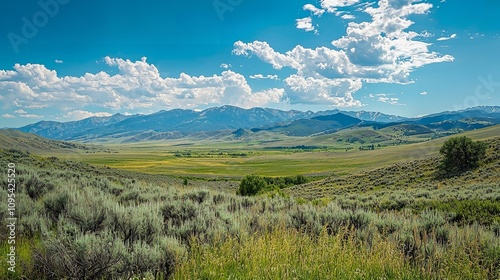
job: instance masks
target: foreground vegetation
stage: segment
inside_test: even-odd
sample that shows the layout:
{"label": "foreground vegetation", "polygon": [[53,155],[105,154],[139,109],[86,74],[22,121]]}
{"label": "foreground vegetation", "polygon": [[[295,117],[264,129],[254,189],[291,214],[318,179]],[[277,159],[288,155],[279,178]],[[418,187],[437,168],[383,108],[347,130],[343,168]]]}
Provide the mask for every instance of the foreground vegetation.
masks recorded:
{"label": "foreground vegetation", "polygon": [[[227,191],[195,187],[181,181],[152,175],[129,176],[124,173],[51,157],[42,157],[15,150],[0,150],[0,166],[6,166],[10,162],[16,163],[18,221],[16,247],[18,258],[15,275],[8,274],[5,259],[8,251],[5,202],[0,215],[1,265],[0,278],[16,277],[34,279],[129,279],[133,277],[152,279],[378,279],[498,279],[500,275],[500,223],[499,152],[500,138],[488,141],[485,163],[477,169],[452,178],[438,179],[433,176],[437,161],[433,158],[405,162],[364,172],[332,177],[294,187],[276,188],[257,197],[243,197]],[[266,184],[280,186],[282,180],[267,178]],[[5,186],[0,192],[0,201],[8,201]],[[6,174],[2,174],[2,185],[7,186]],[[290,177],[303,183],[303,177]]]}

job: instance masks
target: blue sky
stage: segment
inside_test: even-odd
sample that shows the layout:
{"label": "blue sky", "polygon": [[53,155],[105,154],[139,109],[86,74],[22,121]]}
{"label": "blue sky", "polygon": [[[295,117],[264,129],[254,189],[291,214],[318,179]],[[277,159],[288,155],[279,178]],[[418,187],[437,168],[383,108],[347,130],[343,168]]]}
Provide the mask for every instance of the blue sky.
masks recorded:
{"label": "blue sky", "polygon": [[405,116],[415,116],[482,105],[499,105],[500,79],[500,23],[497,17],[500,12],[500,1],[384,0],[379,1],[339,0],[294,1],[229,0],[151,1],[41,0],[23,2],[7,1],[0,12],[0,127],[16,127],[42,120],[68,121],[93,116],[105,116],[117,113],[129,114],[146,113],[176,108],[201,109],[228,104],[243,107],[266,107],[317,111],[331,109],[378,111]]}

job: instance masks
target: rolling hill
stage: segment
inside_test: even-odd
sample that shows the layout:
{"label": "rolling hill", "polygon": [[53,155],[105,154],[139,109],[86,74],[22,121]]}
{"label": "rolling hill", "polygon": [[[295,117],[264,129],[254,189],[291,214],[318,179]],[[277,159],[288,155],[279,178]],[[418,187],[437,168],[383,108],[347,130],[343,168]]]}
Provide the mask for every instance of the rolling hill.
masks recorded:
{"label": "rolling hill", "polygon": [[[363,193],[365,197],[378,197],[390,193],[395,197],[406,195],[417,197],[424,195],[427,190],[438,192],[440,188],[448,186],[457,186],[458,188],[455,192],[460,189],[475,189],[478,195],[492,188],[498,188],[500,179],[500,124],[492,127],[467,132],[462,134],[477,140],[484,141],[487,145],[487,157],[477,170],[469,171],[458,176],[442,179],[436,178],[436,172],[440,157],[438,151],[447,137],[426,142],[389,148],[387,149],[366,152],[365,156],[379,158],[379,166],[347,174],[334,175],[324,179],[293,187],[286,190],[288,194],[310,200],[326,197],[335,197],[342,200],[353,194]],[[391,205],[389,200],[387,205]]]}
{"label": "rolling hill", "polygon": [[342,113],[337,113],[332,115],[314,117],[310,119],[303,119],[297,120],[285,125],[281,125],[275,126],[265,129],[253,129],[254,132],[264,130],[281,133],[290,136],[308,136],[319,133],[330,133],[347,128],[360,124],[362,121],[359,119],[346,115]]}
{"label": "rolling hill", "polygon": [[89,145],[72,142],[67,142],[47,139],[35,134],[27,133],[12,129],[2,129],[0,132],[0,148],[5,149],[14,149],[32,152],[38,154],[63,153],[93,152],[109,152],[109,149],[94,145]]}

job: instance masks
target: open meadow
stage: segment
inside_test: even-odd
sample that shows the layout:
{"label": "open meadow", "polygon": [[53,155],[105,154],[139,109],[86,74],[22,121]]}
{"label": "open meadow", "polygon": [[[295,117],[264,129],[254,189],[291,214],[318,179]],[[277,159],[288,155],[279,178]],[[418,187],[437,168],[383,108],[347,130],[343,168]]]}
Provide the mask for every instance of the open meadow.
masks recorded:
{"label": "open meadow", "polygon": [[[104,146],[113,152],[93,152],[81,153],[77,156],[83,162],[96,165],[154,174],[162,174],[194,177],[198,176],[207,177],[221,176],[226,177],[242,177],[253,173],[265,176],[287,176],[299,174],[326,176],[332,173],[343,174],[370,169],[405,161],[425,158],[429,156],[436,155],[445,138],[436,139],[431,141],[421,138],[419,143],[381,147],[374,145],[374,150],[364,150],[360,151],[359,147],[367,148],[369,144],[353,144],[339,143],[334,140],[338,134],[315,137],[285,137],[271,141],[258,140],[248,141],[233,140],[229,141],[202,140],[198,141],[180,140],[161,141],[126,144],[108,144]],[[500,135],[500,125],[475,131],[467,132],[463,134],[479,140],[489,138]]]}

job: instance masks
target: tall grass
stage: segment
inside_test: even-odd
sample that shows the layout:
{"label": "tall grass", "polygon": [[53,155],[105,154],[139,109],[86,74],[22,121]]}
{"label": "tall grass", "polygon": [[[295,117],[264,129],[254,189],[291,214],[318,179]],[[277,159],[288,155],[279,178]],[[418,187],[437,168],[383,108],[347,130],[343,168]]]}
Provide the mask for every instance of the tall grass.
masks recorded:
{"label": "tall grass", "polygon": [[[414,260],[409,259],[400,249],[398,244],[378,234],[374,235],[372,242],[360,241],[355,235],[354,231],[344,228],[334,235],[329,235],[325,228],[318,237],[294,229],[278,228],[270,232],[249,236],[242,239],[232,237],[216,241],[214,244],[208,245],[196,239],[192,242],[189,258],[178,267],[172,279],[487,279],[492,276],[482,269],[478,263],[471,262],[463,252],[462,248],[452,248],[448,252],[438,251],[432,252],[432,256],[419,266],[414,265]],[[426,249],[430,253],[433,249]]]}

